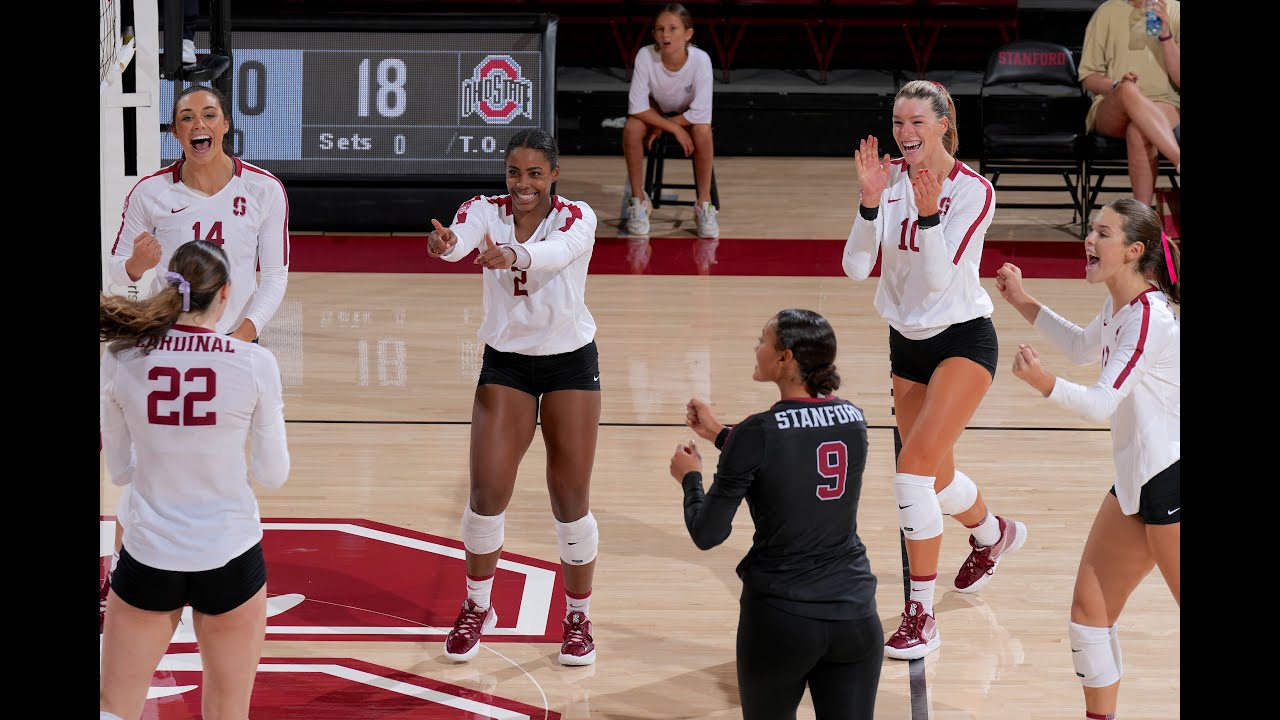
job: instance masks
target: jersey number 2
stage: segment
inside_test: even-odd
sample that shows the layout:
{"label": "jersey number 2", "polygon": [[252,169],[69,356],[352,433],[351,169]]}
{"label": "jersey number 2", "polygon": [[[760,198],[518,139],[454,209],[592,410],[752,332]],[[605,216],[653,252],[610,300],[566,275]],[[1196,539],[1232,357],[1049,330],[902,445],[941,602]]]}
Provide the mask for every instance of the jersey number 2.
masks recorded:
{"label": "jersey number 2", "polygon": [[817,497],[821,500],[833,500],[841,498],[845,492],[848,463],[848,452],[846,444],[842,441],[829,441],[821,444],[817,450],[817,469],[819,475],[831,481],[827,483],[819,483],[816,489]]}
{"label": "jersey number 2", "polygon": [[527,282],[527,275],[525,270],[520,270],[517,274],[513,273],[513,290],[514,296],[527,296],[528,294],[527,290],[523,287]]}
{"label": "jersey number 2", "polygon": [[[149,392],[147,410],[149,423],[159,425],[211,426],[216,424],[216,412],[197,413],[195,403],[211,401],[216,395],[216,374],[212,368],[188,368],[184,378],[177,368],[156,366],[148,372],[148,379],[154,381],[159,380],[167,387]],[[183,412],[160,413],[160,403],[177,400],[181,395],[183,399]],[[181,393],[181,385],[183,380],[190,383],[203,379],[203,389]]]}

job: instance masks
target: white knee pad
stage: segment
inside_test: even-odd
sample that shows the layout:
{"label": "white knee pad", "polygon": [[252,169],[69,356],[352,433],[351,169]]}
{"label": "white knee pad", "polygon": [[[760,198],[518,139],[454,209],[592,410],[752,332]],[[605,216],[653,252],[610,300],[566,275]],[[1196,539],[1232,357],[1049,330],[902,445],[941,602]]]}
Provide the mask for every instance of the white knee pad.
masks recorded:
{"label": "white knee pad", "polygon": [[978,489],[971,479],[959,470],[955,470],[952,482],[945,488],[937,493],[937,497],[941,511],[945,515],[955,515],[966,511],[973,507],[977,499]]}
{"label": "white knee pad", "polygon": [[893,487],[899,523],[906,538],[912,540],[924,540],[939,536],[943,531],[942,513],[933,486],[934,478],[897,472]]}
{"label": "white knee pad", "polygon": [[501,549],[504,543],[505,512],[490,516],[484,516],[477,514],[468,506],[463,514],[461,528],[462,540],[467,551],[477,555],[484,555],[492,553]]}
{"label": "white knee pad", "polygon": [[568,523],[563,523],[557,520],[555,524],[561,559],[565,562],[576,566],[588,564],[596,558],[598,547],[598,527],[594,517],[589,510],[582,518]]}
{"label": "white knee pad", "polygon": [[106,711],[100,711],[100,720],[124,720],[119,716],[114,714]]}
{"label": "white knee pad", "polygon": [[1117,673],[1117,677],[1122,677],[1123,673],[1121,649],[1118,634],[1118,623],[1112,625],[1109,629],[1109,635],[1110,645]]}
{"label": "white knee pad", "polygon": [[1113,650],[1109,628],[1085,626],[1069,621],[1068,628],[1074,669],[1083,686],[1097,688],[1110,686],[1120,680],[1120,672]]}

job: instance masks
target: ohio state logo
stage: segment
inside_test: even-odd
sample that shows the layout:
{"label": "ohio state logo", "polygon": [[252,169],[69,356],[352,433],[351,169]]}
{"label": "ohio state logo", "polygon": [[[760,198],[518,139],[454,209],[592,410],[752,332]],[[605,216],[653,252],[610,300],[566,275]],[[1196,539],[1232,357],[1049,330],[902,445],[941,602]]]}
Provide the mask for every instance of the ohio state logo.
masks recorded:
{"label": "ohio state logo", "polygon": [[518,115],[532,119],[533,103],[533,85],[531,81],[522,77],[520,65],[509,55],[489,55],[473,69],[472,77],[463,80],[461,88],[461,118],[476,114],[488,124],[508,124]]}

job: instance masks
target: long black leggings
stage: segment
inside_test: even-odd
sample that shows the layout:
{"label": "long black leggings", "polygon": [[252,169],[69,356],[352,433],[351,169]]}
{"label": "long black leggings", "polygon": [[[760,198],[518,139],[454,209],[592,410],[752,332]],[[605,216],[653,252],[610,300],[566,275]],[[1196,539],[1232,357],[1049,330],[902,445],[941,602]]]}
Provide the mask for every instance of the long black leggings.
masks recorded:
{"label": "long black leggings", "polygon": [[870,720],[874,714],[875,702],[883,659],[883,632],[877,615],[855,620],[819,620],[795,615],[773,607],[752,593],[744,593],[741,601],[737,640],[737,670],[740,698],[744,720],[794,720],[807,683],[818,720]]}

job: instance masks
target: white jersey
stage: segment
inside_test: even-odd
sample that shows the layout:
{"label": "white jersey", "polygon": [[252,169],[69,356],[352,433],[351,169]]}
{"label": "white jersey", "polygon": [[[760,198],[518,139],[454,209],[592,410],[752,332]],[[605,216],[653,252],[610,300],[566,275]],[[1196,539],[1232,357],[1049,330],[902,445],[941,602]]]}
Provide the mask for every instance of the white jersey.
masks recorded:
{"label": "white jersey", "polygon": [[1095,423],[1110,420],[1115,468],[1115,490],[1123,513],[1130,515],[1138,513],[1141,489],[1147,481],[1180,459],[1180,322],[1167,297],[1154,286],[1114,313],[1109,295],[1100,314],[1083,330],[1042,305],[1034,326],[1079,365],[1101,360],[1102,371],[1098,380],[1089,388],[1058,377],[1049,399]]}
{"label": "white jersey", "polygon": [[628,97],[628,114],[636,114],[652,108],[650,98],[663,114],[682,113],[691,124],[711,124],[712,115],[713,71],[709,55],[698,47],[688,46],[688,58],[679,71],[669,71],[663,64],[656,45],[648,45],[640,49],[635,59]]}
{"label": "white jersey", "polygon": [[[282,183],[267,171],[233,157],[235,172],[228,185],[211,197],[188,188],[178,177],[183,160],[140,180],[126,197],[122,222],[107,265],[112,282],[122,285],[134,284],[124,267],[132,252],[135,237],[149,231],[160,243],[161,254],[154,281],[157,291],[167,284],[163,277],[176,248],[192,240],[210,240],[222,246],[230,261],[231,289],[227,310],[218,324],[218,333],[232,332],[247,316],[261,335],[281,303],[287,286],[289,257],[288,202]],[[257,270],[261,269],[261,285],[256,280]]]}
{"label": "white jersey", "polygon": [[157,569],[192,572],[220,568],[261,540],[262,532],[257,501],[251,486],[245,448],[248,441],[252,459],[252,478],[266,487],[281,487],[291,467],[286,438],[280,370],[274,356],[268,349],[197,327],[176,325],[149,355],[135,349],[103,352],[100,373],[100,410],[104,460],[113,484],[133,486],[127,503],[121,502],[124,547],[143,564]]}
{"label": "white jersey", "polygon": [[516,245],[527,257],[517,253],[519,269],[483,270],[483,320],[478,334],[480,339],[495,350],[528,355],[548,355],[574,351],[593,341],[597,326],[585,303],[586,278],[595,240],[596,214],[585,202],[565,200],[552,194],[552,209],[533,234],[521,245],[515,241],[515,224],[510,195],[478,196],[462,204],[449,227],[456,234],[456,245],[441,259],[458,262],[484,243],[486,232],[496,245]]}
{"label": "white jersey", "polygon": [[922,340],[938,334],[950,325],[992,315],[993,304],[979,280],[979,267],[986,233],[996,210],[994,188],[985,178],[958,160],[943,182],[939,198],[940,224],[927,228],[918,227],[918,215],[907,165],[902,158],[891,162],[888,184],[882,194],[876,219],[870,222],[857,215],[845,246],[842,265],[847,275],[856,280],[868,278],[880,253],[881,274],[873,304],[883,319],[907,339]]}

